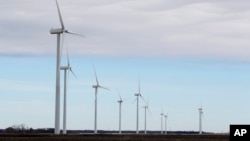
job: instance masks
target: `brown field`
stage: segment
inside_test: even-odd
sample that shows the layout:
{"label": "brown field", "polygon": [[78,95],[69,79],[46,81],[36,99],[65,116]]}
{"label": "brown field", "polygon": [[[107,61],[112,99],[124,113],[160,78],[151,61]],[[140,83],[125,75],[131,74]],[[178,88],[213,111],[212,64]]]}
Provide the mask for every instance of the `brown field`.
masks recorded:
{"label": "brown field", "polygon": [[152,134],[146,135],[124,134],[120,135],[110,134],[101,134],[95,135],[91,134],[79,135],[63,135],[43,134],[0,134],[0,141],[53,141],[57,140],[62,141],[229,141],[229,135],[220,135],[216,134],[206,135],[162,135]]}

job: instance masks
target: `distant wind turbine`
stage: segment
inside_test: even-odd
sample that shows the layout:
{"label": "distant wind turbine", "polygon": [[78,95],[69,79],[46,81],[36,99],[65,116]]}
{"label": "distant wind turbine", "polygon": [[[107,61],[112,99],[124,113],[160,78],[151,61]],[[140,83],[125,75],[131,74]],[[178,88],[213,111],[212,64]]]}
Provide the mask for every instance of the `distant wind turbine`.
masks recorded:
{"label": "distant wind turbine", "polygon": [[52,34],[57,34],[57,55],[56,72],[56,87],[55,108],[55,128],[54,133],[56,134],[60,134],[60,65],[61,61],[60,50],[60,35],[64,33],[74,34],[75,35],[82,36],[82,35],[71,32],[65,29],[63,21],[59,7],[57,0],[56,1],[57,9],[60,21],[61,27],[62,28],[51,29],[50,32]]}
{"label": "distant wind turbine", "polygon": [[66,125],[67,125],[66,121],[67,123],[66,117],[67,119],[67,112],[66,114],[67,110],[67,87],[68,87],[69,71],[77,78],[70,65],[68,50],[68,47],[67,50],[67,66],[60,67],[61,70],[64,70],[64,105],[63,109],[64,107],[63,112],[64,110],[63,115],[63,134],[67,134]]}
{"label": "distant wind turbine", "polygon": [[202,134],[202,119],[203,111],[202,107],[198,109],[199,113],[199,134]]}
{"label": "distant wind turbine", "polygon": [[97,134],[97,98],[98,88],[102,88],[108,90],[110,89],[104,87],[99,84],[99,83],[95,69],[94,67],[94,71],[96,80],[96,85],[91,86],[95,89],[95,114],[94,129],[94,133]]}
{"label": "distant wind turbine", "polygon": [[147,110],[150,114],[148,103],[148,101],[147,101],[145,106],[143,106],[143,107],[145,111],[145,120],[144,133],[147,134]]}
{"label": "distant wind turbine", "polygon": [[161,134],[163,134],[163,117],[164,115],[163,110],[160,114],[161,118]]}
{"label": "distant wind turbine", "polygon": [[118,92],[119,96],[120,99],[117,101],[119,104],[119,134],[121,134],[121,108],[123,100]]}
{"label": "distant wind turbine", "polygon": [[167,117],[169,116],[165,115],[164,114],[165,120],[165,134],[167,134]]}
{"label": "distant wind turbine", "polygon": [[141,97],[143,101],[144,100],[142,96],[140,90],[140,79],[139,82],[139,89],[138,93],[135,94],[137,103],[137,111],[136,115],[137,113],[136,122],[136,134],[139,134],[139,97]]}

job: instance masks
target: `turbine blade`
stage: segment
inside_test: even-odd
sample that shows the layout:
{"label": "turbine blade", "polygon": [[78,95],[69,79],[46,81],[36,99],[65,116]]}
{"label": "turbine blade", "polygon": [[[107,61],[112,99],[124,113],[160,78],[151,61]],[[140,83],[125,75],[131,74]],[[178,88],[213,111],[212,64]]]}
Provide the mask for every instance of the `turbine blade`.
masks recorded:
{"label": "turbine blade", "polygon": [[162,108],[161,110],[161,113],[160,113],[162,117],[164,114],[164,112]]}
{"label": "turbine blade", "polygon": [[104,88],[102,89],[111,90],[107,88],[99,85],[99,88]]}
{"label": "turbine blade", "polygon": [[139,95],[140,93],[140,77],[139,79]]}
{"label": "turbine blade", "polygon": [[83,37],[84,37],[86,36],[76,33],[66,30],[65,33],[66,33],[78,36]]}
{"label": "turbine blade", "polygon": [[127,99],[122,99],[122,103],[123,102],[127,101]]}
{"label": "turbine blade", "polygon": [[149,97],[148,95],[146,103],[148,107],[149,101],[150,95]]}
{"label": "turbine blade", "polygon": [[121,101],[122,101],[121,95],[120,94],[118,90],[117,91],[117,92]]}
{"label": "turbine blade", "polygon": [[152,116],[151,112],[148,107],[147,110],[149,112],[150,116]]}
{"label": "turbine blade", "polygon": [[140,95],[141,99],[145,102],[146,102],[144,98],[143,98],[141,94]]}
{"label": "turbine blade", "polygon": [[138,99],[136,98],[135,98],[132,103],[136,103],[134,102]]}
{"label": "turbine blade", "polygon": [[76,79],[77,79],[77,76],[76,75],[70,67],[71,74],[72,73],[73,74]]}
{"label": "turbine blade", "polygon": [[64,29],[64,25],[63,21],[59,7],[57,0],[56,1],[56,3],[59,16],[61,27],[62,25],[62,29]]}
{"label": "turbine blade", "polygon": [[149,99],[148,101],[149,97],[148,96],[146,103],[147,111],[149,112],[150,116],[152,116],[151,111],[149,109],[149,101],[148,103]]}
{"label": "turbine blade", "polygon": [[123,101],[120,95],[119,93],[120,100]]}
{"label": "turbine blade", "polygon": [[95,67],[93,67],[95,75],[97,86],[99,86],[99,84],[96,72]]}

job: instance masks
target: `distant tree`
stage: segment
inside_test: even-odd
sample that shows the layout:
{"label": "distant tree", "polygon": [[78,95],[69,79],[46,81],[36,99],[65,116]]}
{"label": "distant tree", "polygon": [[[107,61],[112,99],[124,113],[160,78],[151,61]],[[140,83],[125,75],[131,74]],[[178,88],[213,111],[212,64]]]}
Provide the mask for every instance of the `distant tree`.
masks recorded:
{"label": "distant tree", "polygon": [[15,133],[15,129],[12,127],[8,127],[5,129],[5,133]]}
{"label": "distant tree", "polygon": [[33,128],[29,128],[29,133],[33,133],[34,131],[34,129]]}
{"label": "distant tree", "polygon": [[26,133],[30,131],[30,127],[29,129],[25,124],[20,124],[18,125],[14,125],[11,127],[7,127],[5,130],[6,133]]}

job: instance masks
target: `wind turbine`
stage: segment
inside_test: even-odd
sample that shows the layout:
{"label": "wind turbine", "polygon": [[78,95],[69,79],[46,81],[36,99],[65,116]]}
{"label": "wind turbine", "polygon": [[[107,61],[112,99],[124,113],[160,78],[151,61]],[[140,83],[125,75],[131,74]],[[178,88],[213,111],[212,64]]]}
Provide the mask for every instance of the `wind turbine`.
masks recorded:
{"label": "wind turbine", "polygon": [[66,128],[66,124],[67,112],[66,114],[67,108],[66,110],[67,104],[66,106],[67,102],[67,95],[66,97],[67,93],[67,87],[69,75],[69,73],[68,76],[67,78],[67,72],[68,74],[69,72],[69,71],[77,78],[74,72],[73,71],[71,66],[70,65],[69,57],[68,52],[68,47],[67,49],[67,64],[68,62],[67,66],[63,66],[59,68],[62,70],[64,70],[64,105],[63,109],[64,107],[63,112],[64,110],[63,115],[63,134],[67,134]]}
{"label": "wind turbine", "polygon": [[135,94],[137,103],[137,111],[136,115],[137,113],[136,124],[136,134],[139,134],[139,97],[140,97],[144,100],[140,92],[140,79],[139,81],[139,89],[138,93]]}
{"label": "wind turbine", "polygon": [[56,72],[56,86],[55,107],[55,128],[54,133],[56,134],[60,134],[60,65],[61,61],[60,50],[60,35],[64,33],[74,34],[75,35],[82,36],[82,35],[71,32],[65,29],[63,21],[59,7],[57,0],[56,1],[57,9],[61,26],[61,28],[51,29],[50,32],[52,34],[57,34],[57,55]]}
{"label": "wind turbine", "polygon": [[145,111],[145,127],[144,125],[145,128],[144,133],[147,134],[147,127],[146,129],[147,125],[147,111],[150,113],[148,106],[148,101],[147,101],[145,106],[143,106],[143,107]]}
{"label": "wind turbine", "polygon": [[163,117],[164,115],[163,110],[160,114],[161,118],[161,134],[163,134]]}
{"label": "wind turbine", "polygon": [[167,117],[169,116],[165,115],[164,114],[165,120],[165,134],[167,134]]}
{"label": "wind turbine", "polygon": [[202,119],[203,111],[202,107],[198,109],[199,113],[199,134],[202,134]]}
{"label": "wind turbine", "polygon": [[99,83],[95,69],[94,67],[95,76],[96,80],[96,85],[91,86],[95,89],[95,114],[94,129],[94,133],[97,134],[97,98],[98,88],[102,88],[108,90],[110,89],[104,87],[99,84]]}
{"label": "wind turbine", "polygon": [[119,134],[121,134],[121,108],[123,100],[120,95],[119,93],[119,98],[121,98],[117,101],[119,104]]}

